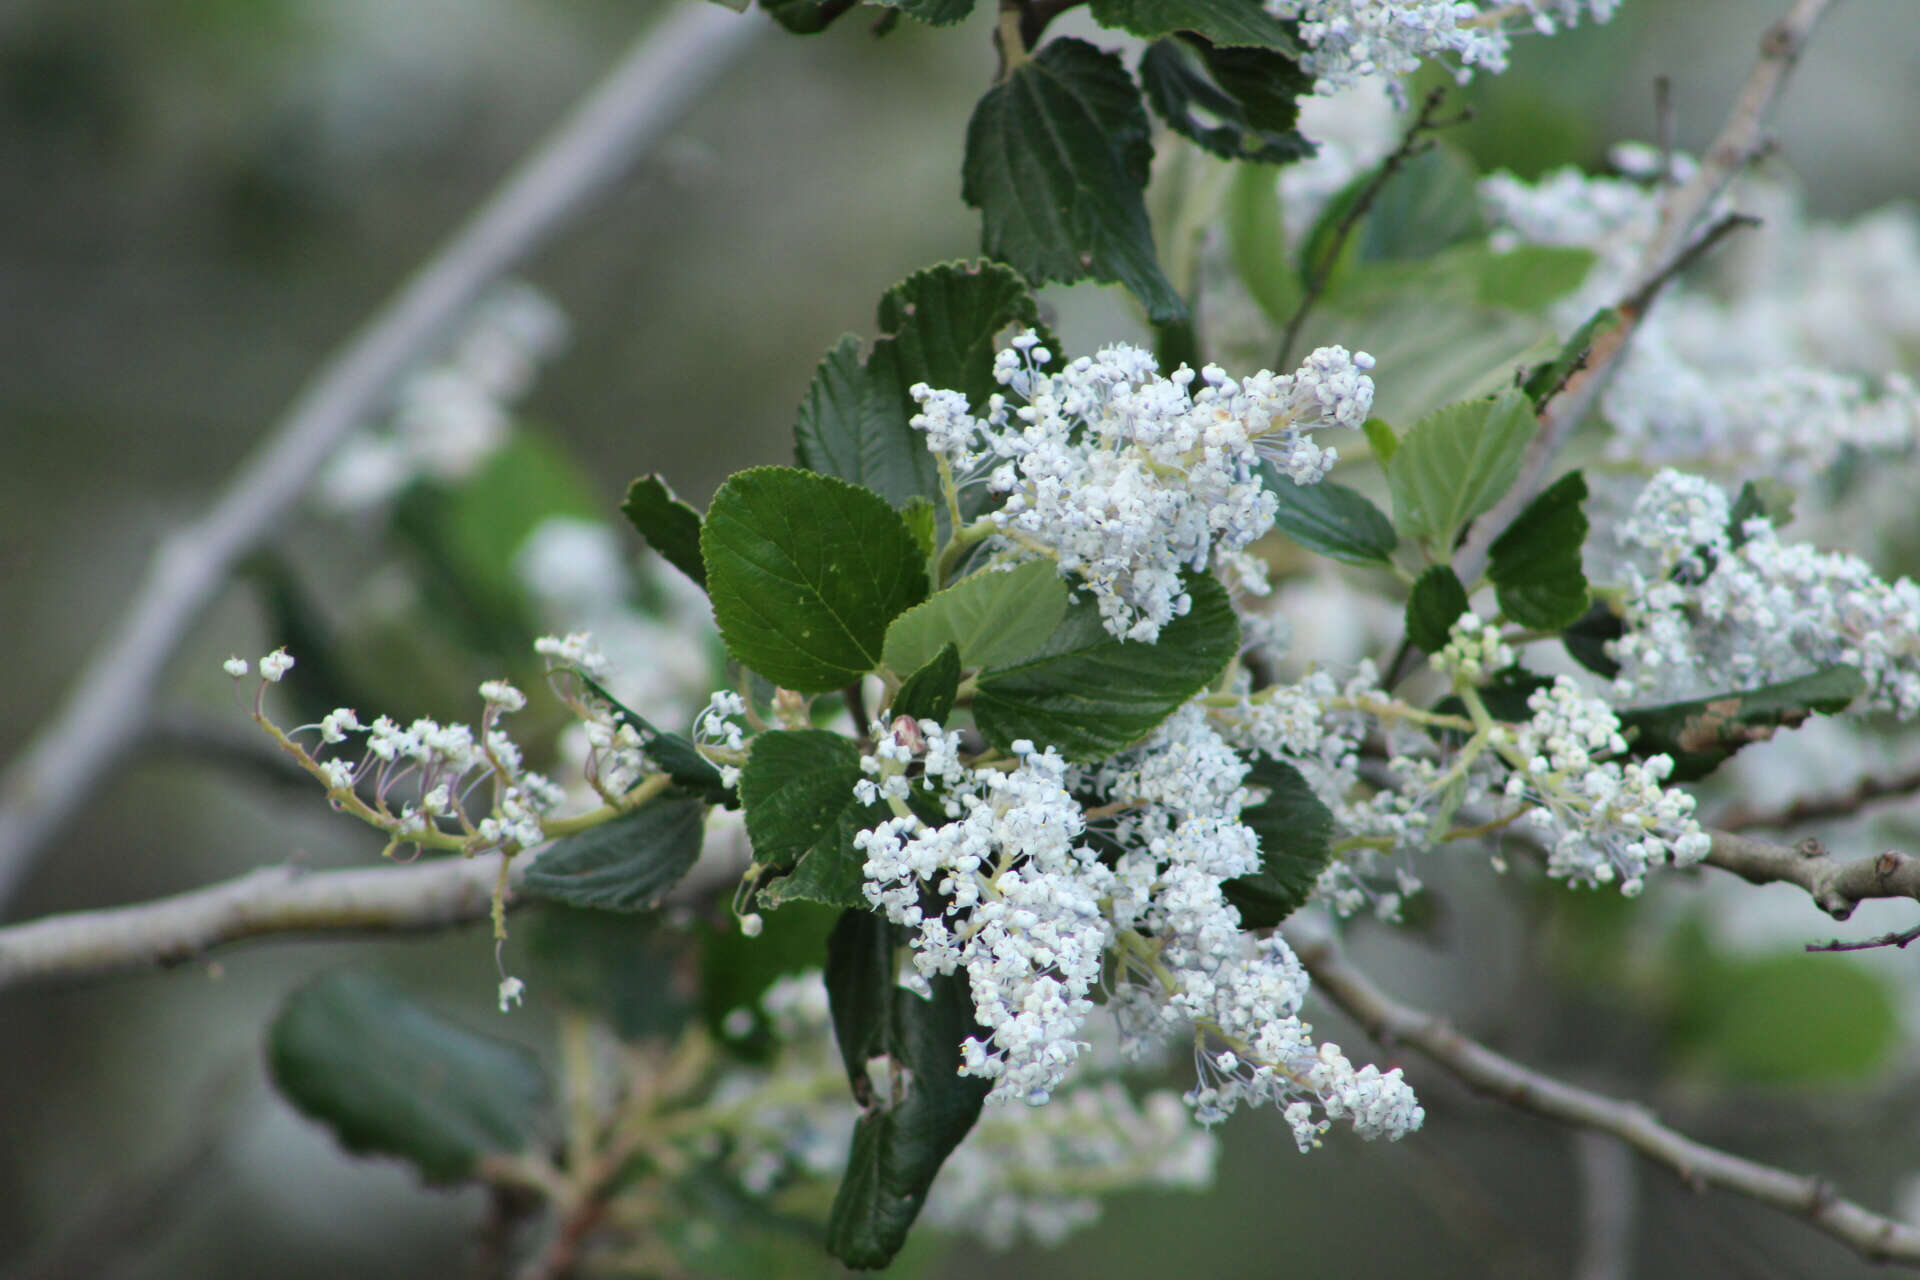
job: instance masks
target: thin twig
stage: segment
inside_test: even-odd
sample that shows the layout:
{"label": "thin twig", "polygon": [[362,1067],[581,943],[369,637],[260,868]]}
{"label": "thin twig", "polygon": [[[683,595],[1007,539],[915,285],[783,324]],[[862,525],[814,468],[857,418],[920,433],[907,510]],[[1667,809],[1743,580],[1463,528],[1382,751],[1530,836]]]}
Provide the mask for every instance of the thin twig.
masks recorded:
{"label": "thin twig", "polygon": [[1920,766],[1888,777],[1865,777],[1846,791],[1799,797],[1782,808],[1771,810],[1754,810],[1736,806],[1717,816],[1714,825],[1723,831],[1737,832],[1754,829],[1789,830],[1800,827],[1811,821],[1849,817],[1878,802],[1910,798],[1916,792],[1920,792]]}
{"label": "thin twig", "polygon": [[1696,1191],[1719,1186],[1796,1216],[1871,1260],[1920,1266],[1920,1231],[1842,1197],[1825,1180],[1797,1175],[1702,1144],[1660,1123],[1648,1108],[1579,1088],[1532,1070],[1459,1033],[1440,1017],[1394,1002],[1338,953],[1328,935],[1290,929],[1296,952],[1312,977],[1313,989],[1352,1017],[1372,1038],[1390,1049],[1409,1045],[1474,1090],[1513,1107],[1564,1124],[1613,1136],[1656,1164],[1670,1168]]}
{"label": "thin twig", "polygon": [[1761,221],[1757,216],[1735,212],[1723,215],[1618,305],[1618,309],[1624,317],[1637,318],[1646,313],[1661,290],[1674,278],[1708,253],[1719,240],[1735,229],[1760,226]]}
{"label": "thin twig", "polygon": [[1855,941],[1832,940],[1828,942],[1806,944],[1804,949],[1809,952],[1843,952],[1860,951],[1885,947],[1903,949],[1911,943],[1920,939],[1920,925],[1907,930],[1883,935],[1871,939]]}
{"label": "thin twig", "polygon": [[1453,563],[1462,582],[1475,582],[1485,566],[1491,543],[1547,484],[1554,463],[1573,430],[1586,415],[1634,336],[1658,287],[1691,252],[1694,228],[1737,174],[1767,149],[1763,123],[1831,0],[1796,0],[1788,14],[1769,27],[1760,44],[1760,55],[1719,134],[1690,180],[1663,199],[1659,227],[1643,254],[1640,269],[1625,297],[1645,299],[1638,311],[1622,310],[1622,323],[1596,343],[1586,369],[1541,410],[1538,428],[1524,455],[1517,480],[1499,502],[1474,524]]}
{"label": "thin twig", "polygon": [[528,256],[667,131],[766,25],[709,4],[688,4],[650,29],[599,86],[372,320],[319,371],[201,519],[163,540],[130,607],[78,676],[64,706],[0,778],[0,910],[13,895],[49,838],[64,825],[137,741],[168,657],[235,565],[277,525],[339,442],[374,409],[399,377],[493,281]]}
{"label": "thin twig", "polygon": [[1284,371],[1290,367],[1291,354],[1303,325],[1323,293],[1346,244],[1383,189],[1408,161],[1434,145],[1425,135],[1467,120],[1466,112],[1443,122],[1434,118],[1445,97],[1445,87],[1437,87],[1427,94],[1415,119],[1406,130],[1396,148],[1383,161],[1342,216],[1330,238],[1308,270],[1304,294],[1284,330],[1272,368]]}

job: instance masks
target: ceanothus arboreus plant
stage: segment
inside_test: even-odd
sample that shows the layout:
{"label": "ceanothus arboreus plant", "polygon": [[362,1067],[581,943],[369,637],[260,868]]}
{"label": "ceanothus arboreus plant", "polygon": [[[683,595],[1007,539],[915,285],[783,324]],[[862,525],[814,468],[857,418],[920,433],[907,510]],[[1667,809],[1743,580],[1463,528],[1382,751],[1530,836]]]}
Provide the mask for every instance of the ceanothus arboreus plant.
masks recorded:
{"label": "ceanothus arboreus plant", "polygon": [[[1901,369],[1920,348],[1920,315],[1890,298],[1866,345],[1781,319],[1841,271],[1775,283],[1669,276],[1707,254],[1744,196],[1797,225],[1776,183],[1713,194],[1650,273],[1673,195],[1699,171],[1686,155],[1623,149],[1617,176],[1479,177],[1445,145],[1433,104],[1398,122],[1399,77],[1434,58],[1463,75],[1501,70],[1512,33],[1609,16],[1610,0],[1486,4],[1341,0],[1091,0],[1094,22],[1145,43],[1134,76],[1116,51],[1044,31],[1066,4],[1003,6],[999,73],[965,130],[963,197],[983,213],[985,259],[921,270],[880,300],[877,338],[833,346],[799,401],[794,463],[739,472],[698,512],[653,475],[634,481],[622,511],[657,557],[636,609],[608,526],[561,503],[537,508],[513,561],[549,634],[517,677],[484,683],[473,725],[337,707],[283,729],[272,708],[302,680],[298,647],[259,660],[253,717],[344,812],[380,830],[391,856],[500,854],[494,934],[530,901],[542,976],[498,971],[502,1013],[550,988],[563,1005],[564,1109],[526,1052],[448,1023],[371,978],[330,975],[293,996],[269,1037],[280,1087],[352,1148],[407,1156],[431,1180],[487,1179],[552,1205],[555,1274],[595,1248],[651,1268],[749,1268],[678,1206],[723,1193],[769,1226],[810,1214],[833,1255],[858,1268],[888,1265],[914,1225],[1052,1240],[1092,1219],[1104,1191],[1206,1183],[1215,1126],[1243,1107],[1275,1107],[1305,1154],[1325,1142],[1406,1135],[1425,1119],[1409,1080],[1317,1036],[1301,1014],[1312,982],[1282,923],[1296,915],[1399,917],[1427,860],[1470,848],[1535,858],[1553,880],[1630,895],[1715,851],[1688,788],[1749,744],[1818,715],[1920,713],[1920,590],[1789,537],[1786,485],[1820,482],[1841,458],[1909,447],[1920,411]],[[502,411],[557,336],[556,319],[520,296],[465,353],[468,383],[428,380],[385,434],[363,438],[328,477],[336,506],[386,503],[420,545],[479,475],[532,483]],[[1361,611],[1390,601],[1399,644],[1317,660],[1291,646],[1293,614],[1271,568],[1310,556]],[[1125,285],[1160,344],[1065,351],[1030,288],[1085,279]],[[1155,148],[1242,165],[1181,217],[1209,230],[1162,266],[1144,195]],[[820,31],[852,0],[765,0],[789,30]],[[1189,1063],[1184,1090],[1133,1096],[1125,1068]],[[966,16],[970,0],[912,0],[884,11],[943,26]],[[1879,268],[1920,283],[1912,223]],[[473,626],[497,638],[530,617],[467,603]],[[1229,371],[1205,355],[1279,350]],[[1840,262],[1849,231],[1825,229],[1820,250]]]}

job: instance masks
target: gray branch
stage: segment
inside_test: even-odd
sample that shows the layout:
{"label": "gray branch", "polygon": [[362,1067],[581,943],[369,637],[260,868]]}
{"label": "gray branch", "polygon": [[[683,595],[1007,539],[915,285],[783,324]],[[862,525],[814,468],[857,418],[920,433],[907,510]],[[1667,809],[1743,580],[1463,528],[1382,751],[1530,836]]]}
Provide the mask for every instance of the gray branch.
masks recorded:
{"label": "gray branch", "polygon": [[1920,1266],[1920,1230],[1875,1213],[1840,1195],[1824,1180],[1790,1173],[1702,1144],[1662,1124],[1648,1108],[1575,1087],[1514,1062],[1453,1029],[1443,1018],[1395,1002],[1339,954],[1325,931],[1290,928],[1289,935],[1319,994],[1347,1013],[1374,1039],[1387,1048],[1412,1047],[1477,1092],[1514,1107],[1563,1124],[1612,1136],[1654,1163],[1671,1169],[1694,1190],[1721,1187],[1798,1217],[1871,1260]]}
{"label": "gray branch", "polygon": [[1712,830],[1712,846],[1704,861],[1756,884],[1779,882],[1796,885],[1805,890],[1817,905],[1836,920],[1847,920],[1860,902],[1871,899],[1908,898],[1920,901],[1920,859],[1895,850],[1849,859],[1835,857],[1817,838],[1808,838],[1791,847],[1725,831]]}
{"label": "gray branch", "polygon": [[0,911],[21,883],[39,852],[138,740],[166,662],[188,627],[219,590],[235,562],[260,543],[304,491],[314,474],[344,437],[376,407],[395,381],[498,278],[538,247],[667,131],[766,25],[707,3],[693,3],[672,11],[644,35],[595,90],[520,166],[434,257],[313,377],[202,518],[164,539],[125,615],[83,668],[61,710],[0,776]]}
{"label": "gray branch", "polygon": [[1620,309],[1623,323],[1597,343],[1586,365],[1541,412],[1539,427],[1524,456],[1518,479],[1497,504],[1476,522],[1453,562],[1460,580],[1472,584],[1484,569],[1491,543],[1545,487],[1554,463],[1569,436],[1588,411],[1629,346],[1660,286],[1692,252],[1699,223],[1737,174],[1766,151],[1765,121],[1831,0],[1796,0],[1789,12],[1770,26],[1761,39],[1759,56],[1726,121],[1693,177],[1663,200],[1660,224]]}
{"label": "gray branch", "polygon": [[[0,928],[0,989],[48,980],[89,978],[125,971],[177,965],[201,958],[221,945],[269,935],[342,935],[433,931],[488,918],[500,868],[498,853],[469,859],[451,858],[411,865],[317,871],[282,866],[259,869],[231,881],[134,906],[71,913]],[[509,873],[514,883],[530,859],[523,854]]]}

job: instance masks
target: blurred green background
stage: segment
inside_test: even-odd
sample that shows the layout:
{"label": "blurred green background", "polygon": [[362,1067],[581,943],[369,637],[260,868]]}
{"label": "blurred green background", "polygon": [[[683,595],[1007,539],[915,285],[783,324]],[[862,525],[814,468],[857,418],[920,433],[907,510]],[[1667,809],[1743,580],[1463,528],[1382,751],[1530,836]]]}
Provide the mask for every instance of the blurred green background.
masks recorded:
{"label": "blurred green background", "polygon": [[[138,580],[156,536],[195,514],[313,370],[403,279],[655,15],[617,0],[344,0],[15,0],[0,9],[0,671],[0,756],[11,756],[47,716]],[[860,15],[808,41],[770,31],[665,144],[523,272],[567,312],[575,336],[525,405],[527,419],[576,454],[610,513],[632,475],[658,469],[697,504],[734,468],[788,458],[791,413],[820,354],[844,331],[869,333],[880,292],[919,266],[977,251],[977,223],[958,198],[961,131],[994,66],[986,9],[959,32],[903,26],[877,42]],[[0,995],[0,1267],[23,1275],[369,1277],[455,1274],[483,1205],[478,1193],[423,1192],[400,1167],[352,1160],[273,1098],[260,1069],[259,1030],[287,989],[354,949],[306,942],[244,950],[170,974]],[[991,1261],[964,1245],[928,1261],[924,1274],[1316,1276],[1574,1275],[1589,1176],[1623,1187],[1636,1214],[1629,1275],[1842,1276],[1870,1269],[1799,1225],[1727,1196],[1695,1197],[1662,1171],[1621,1172],[1564,1132],[1464,1096],[1413,1062],[1428,1128],[1409,1143],[1369,1148],[1340,1133],[1307,1159],[1265,1115],[1230,1124],[1218,1193],[1204,1200],[1125,1200],[1063,1250]],[[1434,876],[1441,905],[1425,930],[1402,940],[1362,929],[1355,945],[1391,991],[1447,1012],[1506,1051],[1593,1085],[1652,1100],[1704,1139],[1798,1169],[1817,1169],[1879,1208],[1920,1161],[1920,1080],[1909,1052],[1878,1053],[1875,1072],[1800,1090],[1696,1053],[1701,1018],[1661,965],[1714,970],[1723,991],[1783,991],[1796,982],[1688,953],[1684,928],[1647,956],[1608,908],[1465,868]],[[1597,164],[1611,141],[1652,136],[1654,75],[1672,76],[1679,144],[1710,138],[1781,0],[1628,0],[1613,25],[1519,43],[1512,73],[1469,90],[1481,121],[1457,138],[1485,165]],[[177,756],[138,757],[55,843],[12,910],[15,917],[147,899],[290,859],[317,866],[368,862],[378,842],[295,792]],[[1775,121],[1783,161],[1804,178],[1813,212],[1841,218],[1920,191],[1920,14],[1909,0],[1851,0],[1829,18]],[[434,941],[359,945],[356,957],[480,1021],[492,986],[487,939],[475,931]],[[219,658],[271,644],[252,596],[234,589],[188,637],[165,700],[227,715]],[[276,545],[320,581],[351,581],[367,549],[352,531],[291,512]],[[1073,350],[1143,333],[1121,297],[1086,288],[1045,294]],[[1740,1030],[1752,1040],[1832,1037],[1774,1003]],[[1320,1029],[1362,1061],[1376,1054],[1357,1031],[1328,1016]],[[1699,889],[1663,888],[1660,920],[1685,917]],[[1873,1022],[1905,993],[1865,998]],[[538,1044],[545,1030],[531,1013],[515,1029]]]}

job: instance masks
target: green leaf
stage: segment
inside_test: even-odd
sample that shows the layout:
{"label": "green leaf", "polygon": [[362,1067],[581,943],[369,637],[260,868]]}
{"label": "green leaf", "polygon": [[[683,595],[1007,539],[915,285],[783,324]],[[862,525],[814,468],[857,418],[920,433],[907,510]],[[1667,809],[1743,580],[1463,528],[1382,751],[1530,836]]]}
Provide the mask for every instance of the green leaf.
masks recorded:
{"label": "green leaf", "polygon": [[904,715],[919,719],[927,719],[946,724],[956,701],[962,667],[957,644],[949,642],[904,682],[892,701],[890,715]]}
{"label": "green leaf", "polygon": [[857,338],[844,337],[823,359],[796,418],[797,457],[805,468],[869,487],[897,506],[939,498],[937,462],[909,421],[918,410],[908,391],[917,382],[963,393],[978,407],[1000,388],[993,375],[996,337],[1009,326],[1038,328],[1053,351],[1059,347],[1045,330],[1026,282],[1011,268],[994,262],[937,264],[898,283],[883,296],[878,308],[878,337],[871,356],[862,363]]}
{"label": "green leaf", "polygon": [[1488,260],[1478,280],[1478,300],[1485,304],[1532,312],[1540,311],[1577,289],[1587,277],[1597,256],[1587,248],[1547,245],[1522,245],[1504,253],[1494,254]]}
{"label": "green leaf", "polygon": [[1236,907],[1246,928],[1274,927],[1302,905],[1313,890],[1320,873],[1330,861],[1335,819],[1294,766],[1265,755],[1254,760],[1245,784],[1267,789],[1268,799],[1242,812],[1241,820],[1259,836],[1262,863],[1258,872],[1228,881],[1222,886],[1228,901]]}
{"label": "green leaf", "polygon": [[932,26],[946,26],[955,24],[965,19],[974,9],[974,0],[886,0],[887,5]]}
{"label": "green leaf", "polygon": [[492,653],[523,655],[541,629],[525,587],[513,565],[527,536],[552,516],[571,516],[598,521],[605,515],[592,489],[566,454],[527,432],[517,432],[472,475],[456,484],[425,482],[414,485],[394,507],[395,529],[425,561],[420,580],[430,615],[450,621],[470,643]]}
{"label": "green leaf", "polygon": [[1399,443],[1398,437],[1389,422],[1377,416],[1368,418],[1363,425],[1363,431],[1374,452],[1376,460],[1383,469],[1388,464],[1397,451]]}
{"label": "green leaf", "polygon": [[699,547],[701,518],[692,507],[677,499],[662,479],[656,474],[637,479],[632,483],[621,509],[634,527],[653,549],[672,565],[704,588],[705,570]]}
{"label": "green leaf", "polygon": [[1498,604],[1509,620],[1523,627],[1550,632],[1571,625],[1584,614],[1590,601],[1580,553],[1590,527],[1581,506],[1588,492],[1582,473],[1574,470],[1539,494],[1491,544],[1488,574],[1495,585]]}
{"label": "green leaf", "polygon": [[1636,758],[1666,753],[1674,760],[1673,781],[1687,781],[1704,777],[1744,745],[1770,739],[1777,728],[1794,728],[1813,714],[1837,715],[1866,691],[1865,680],[1853,666],[1833,663],[1808,676],[1711,697],[1619,712],[1622,729]]}
{"label": "green leaf", "polygon": [[525,1151],[539,1126],[548,1088],[536,1057],[524,1048],[456,1025],[415,1002],[386,980],[369,975],[335,970],[309,981],[291,995],[268,1029],[269,1068],[280,1092],[304,1114],[330,1127],[349,1152],[398,1156],[414,1163],[427,1182],[450,1184],[472,1176],[483,1156]]}
{"label": "green leaf", "polygon": [[1470,161],[1453,147],[1438,145],[1410,157],[1379,192],[1357,232],[1358,260],[1363,263],[1428,259],[1447,248],[1483,234],[1476,173]]}
{"label": "green leaf", "polygon": [[962,667],[1002,666],[1029,655],[1049,638],[1066,613],[1069,592],[1053,561],[1042,558],[1021,563],[1009,571],[978,571],[898,616],[887,630],[883,651],[884,665],[897,673],[912,673],[929,662],[950,642],[959,648]]}
{"label": "green leaf", "polygon": [[1795,494],[1785,485],[1769,477],[1744,483],[1730,511],[1727,530],[1731,546],[1736,549],[1749,539],[1744,527],[1750,519],[1763,518],[1776,529],[1785,528],[1794,518]]}
{"label": "green leaf", "polygon": [[[1301,51],[1290,28],[1253,0],[1092,0],[1090,15],[1102,26],[1119,29],[1149,40],[1179,32],[1191,32],[1221,46],[1255,46],[1299,57]],[[1309,77],[1303,92],[1311,92],[1312,83]]]}
{"label": "green leaf", "polygon": [[1118,641],[1105,631],[1097,608],[1089,599],[1073,606],[1041,650],[1017,664],[987,670],[980,675],[973,708],[977,726],[990,742],[1004,749],[1020,738],[1055,747],[1070,761],[1098,761],[1141,738],[1217,675],[1239,648],[1239,629],[1226,590],[1210,576],[1200,575],[1186,580],[1192,603],[1189,613],[1167,624],[1155,645]]}
{"label": "green leaf", "polygon": [[684,1028],[694,1004],[686,983],[675,976],[684,941],[663,928],[658,913],[639,914],[594,910],[547,902],[531,913],[532,921],[524,934],[534,971],[530,984],[544,993],[556,991],[567,1004],[600,1015],[622,1039],[673,1038]]}
{"label": "green leaf", "polygon": [[728,651],[740,662],[783,687],[807,694],[837,689],[878,667],[888,623],[926,595],[926,574],[919,548],[906,524],[878,494],[841,480],[788,468],[761,467],[733,475],[710,503],[701,543],[716,620]]}
{"label": "green leaf", "polygon": [[1398,541],[1391,522],[1362,494],[1326,480],[1310,485],[1298,485],[1263,461],[1263,480],[1279,501],[1274,524],[1278,530],[1302,546],[1345,563],[1373,567],[1387,566]]}
{"label": "green leaf", "polygon": [[[770,1060],[778,1047],[759,1001],[768,988],[781,977],[821,970],[826,958],[826,941],[839,913],[808,903],[794,903],[765,915],[761,934],[750,939],[728,918],[722,927],[700,924],[698,991],[702,1015],[710,1033],[734,1053],[758,1061]],[[754,1024],[744,1035],[729,1032],[730,1015],[745,1009]]]}
{"label": "green leaf", "polygon": [[1405,623],[1407,638],[1420,650],[1430,655],[1439,653],[1447,644],[1452,626],[1469,608],[1468,594],[1450,566],[1436,565],[1425,570],[1414,583],[1406,606]]}
{"label": "green leaf", "polygon": [[1554,359],[1533,367],[1525,374],[1522,388],[1538,412],[1566,385],[1573,376],[1587,365],[1596,345],[1614,340],[1623,323],[1622,317],[1611,308],[1602,308],[1593,315],[1562,345]]}
{"label": "green leaf", "polygon": [[1619,674],[1620,664],[1607,654],[1606,642],[1620,639],[1624,633],[1623,621],[1606,603],[1596,601],[1582,616],[1563,630],[1561,640],[1569,655],[1582,666],[1607,679],[1612,679]]}
{"label": "green leaf", "polygon": [[790,874],[767,885],[758,896],[769,910],[794,899],[864,909],[868,906],[863,892],[865,855],[853,847],[853,836],[893,816],[886,804],[861,805],[853,790],[862,777],[860,748],[839,734],[824,730],[787,730],[756,735],[740,783],[745,821],[756,861]]}
{"label": "green leaf", "polygon": [[899,509],[902,517],[921,552],[924,559],[931,560],[937,551],[938,528],[938,516],[936,508],[932,501],[923,497],[917,497],[910,500]]}
{"label": "green leaf", "polygon": [[[968,984],[961,974],[931,978],[932,998],[925,1000],[897,985],[895,967],[901,947],[895,927],[863,910],[845,912],[830,939],[827,980],[833,1023],[854,1092],[866,1110],[856,1126],[846,1170],[827,1223],[829,1252],[854,1269],[885,1267],[900,1249],[940,1167],[976,1121],[991,1083],[959,1075],[962,1041],[987,1033],[976,1025]],[[908,1083],[889,1103],[875,1097],[866,1067],[870,1057],[889,1057],[894,1075]]]}
{"label": "green leaf", "polygon": [[616,720],[630,726],[640,735],[644,751],[676,784],[710,803],[737,809],[738,798],[734,791],[726,786],[717,767],[701,755],[691,740],[682,735],[664,732],[614,698],[603,685],[582,673],[577,673],[585,687],[608,706]]}
{"label": "green leaf", "polygon": [[1801,1085],[1860,1078],[1885,1064],[1901,1040],[1896,1001],[1884,980],[1847,957],[1792,952],[1752,958],[1705,953],[1674,973],[1682,976],[1668,1019],[1669,1046],[1687,1066],[1729,1080],[1758,1085]]}
{"label": "green leaf", "polygon": [[1270,321],[1276,325],[1285,325],[1303,301],[1304,289],[1286,251],[1284,221],[1279,198],[1279,167],[1244,164],[1236,166],[1227,192],[1223,212],[1231,257],[1240,280]]}
{"label": "green leaf", "polygon": [[627,814],[553,843],[532,862],[522,882],[522,892],[530,897],[613,911],[647,910],[692,867],[700,853],[706,804],[700,797],[670,790]]}
{"label": "green leaf", "polygon": [[1428,537],[1435,548],[1450,550],[1461,525],[1491,508],[1515,481],[1523,453],[1537,423],[1531,405],[1523,394],[1509,390],[1492,401],[1469,401],[1449,406],[1422,419],[1407,433],[1386,469],[1395,511],[1395,527],[1403,537]]}
{"label": "green leaf", "polygon": [[791,33],[802,35],[816,34],[823,31],[839,17],[854,7],[858,0],[761,0],[762,7],[777,22]]}
{"label": "green leaf", "polygon": [[984,252],[1013,265],[1031,281],[1120,281],[1139,299],[1156,325],[1187,320],[1187,309],[1157,263],[1143,197],[1152,155],[1149,123],[1136,86],[1118,57],[1077,39],[1054,39],[982,97],[969,123],[963,169],[963,200],[982,211]]}
{"label": "green leaf", "polygon": [[1297,131],[1297,97],[1312,94],[1313,78],[1302,73],[1293,59],[1267,49],[1218,47],[1198,38],[1168,38],[1153,43],[1142,56],[1140,74],[1148,103],[1173,129],[1207,151],[1226,159],[1278,164],[1310,156],[1314,147]]}

